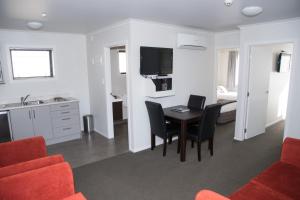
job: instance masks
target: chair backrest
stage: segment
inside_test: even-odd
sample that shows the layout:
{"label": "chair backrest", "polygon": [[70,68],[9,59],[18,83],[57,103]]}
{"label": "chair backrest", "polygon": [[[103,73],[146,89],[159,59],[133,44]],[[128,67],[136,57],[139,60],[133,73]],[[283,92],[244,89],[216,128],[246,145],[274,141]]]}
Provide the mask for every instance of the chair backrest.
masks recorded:
{"label": "chair backrest", "polygon": [[214,135],[216,123],[219,116],[222,105],[220,104],[212,104],[205,107],[203,115],[200,123],[199,136],[202,140],[205,140],[213,137]]}
{"label": "chair backrest", "polygon": [[205,96],[191,95],[190,95],[188,103],[188,108],[193,109],[200,110],[204,109],[204,105],[205,105],[206,98]]}
{"label": "chair backrest", "polygon": [[161,104],[149,101],[145,101],[145,102],[148,112],[150,122],[151,130],[152,134],[154,134],[163,138],[167,137],[166,136],[166,127],[164,113]]}

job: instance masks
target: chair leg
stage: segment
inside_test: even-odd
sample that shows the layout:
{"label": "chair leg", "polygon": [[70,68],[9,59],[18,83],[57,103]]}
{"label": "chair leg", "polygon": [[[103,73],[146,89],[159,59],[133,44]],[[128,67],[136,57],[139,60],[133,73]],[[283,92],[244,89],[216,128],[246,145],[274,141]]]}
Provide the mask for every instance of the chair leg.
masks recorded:
{"label": "chair leg", "polygon": [[194,148],[194,142],[195,141],[191,140],[191,148]]}
{"label": "chair leg", "polygon": [[199,163],[201,160],[201,142],[199,139],[197,142],[197,147],[198,159]]}
{"label": "chair leg", "polygon": [[211,156],[213,156],[213,138],[211,139],[209,139],[209,147]]}
{"label": "chair leg", "polygon": [[163,156],[166,156],[167,140],[165,137],[163,144]]}
{"label": "chair leg", "polygon": [[155,147],[155,136],[152,132],[151,134],[151,149],[152,151]]}
{"label": "chair leg", "polygon": [[169,136],[169,142],[167,143],[172,144],[172,136]]}
{"label": "chair leg", "polygon": [[181,139],[179,134],[177,144],[177,154],[181,153],[180,152],[180,139]]}

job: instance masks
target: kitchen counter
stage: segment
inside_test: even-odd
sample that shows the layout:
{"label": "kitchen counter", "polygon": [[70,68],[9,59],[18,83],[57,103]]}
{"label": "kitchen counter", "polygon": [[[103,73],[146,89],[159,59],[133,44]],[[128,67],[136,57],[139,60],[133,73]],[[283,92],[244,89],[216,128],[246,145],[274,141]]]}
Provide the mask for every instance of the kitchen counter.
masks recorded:
{"label": "kitchen counter", "polygon": [[28,108],[41,106],[57,104],[66,103],[74,102],[78,102],[79,100],[69,97],[71,98],[64,98],[64,100],[56,101],[52,98],[53,99],[43,100],[42,99],[43,103],[37,104],[33,103],[36,101],[27,101],[30,102],[34,102],[31,104],[27,105],[23,105],[20,103],[16,103],[0,104],[0,111],[4,111],[17,109]]}

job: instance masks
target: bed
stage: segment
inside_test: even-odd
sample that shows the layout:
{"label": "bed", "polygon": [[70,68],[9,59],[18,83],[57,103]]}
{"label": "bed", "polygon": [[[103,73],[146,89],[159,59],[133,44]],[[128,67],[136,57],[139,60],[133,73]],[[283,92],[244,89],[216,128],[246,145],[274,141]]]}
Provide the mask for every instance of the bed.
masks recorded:
{"label": "bed", "polygon": [[236,114],[237,98],[237,92],[228,91],[224,86],[218,86],[217,91],[217,102],[221,104],[222,104],[221,112],[219,117],[217,121],[218,124],[225,124],[230,122],[235,121]]}

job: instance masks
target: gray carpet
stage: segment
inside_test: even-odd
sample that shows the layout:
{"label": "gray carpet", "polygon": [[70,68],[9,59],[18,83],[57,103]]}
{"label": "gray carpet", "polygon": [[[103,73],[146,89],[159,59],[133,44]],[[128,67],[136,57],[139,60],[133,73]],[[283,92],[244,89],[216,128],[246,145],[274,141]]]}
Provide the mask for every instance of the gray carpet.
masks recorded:
{"label": "gray carpet", "polygon": [[179,200],[193,200],[196,193],[201,189],[208,188],[225,195],[230,194],[274,162],[279,159],[280,155],[284,124],[281,122],[269,128],[266,133],[243,142],[239,142],[233,141],[233,135],[234,125],[233,123],[222,126],[218,126],[215,136],[215,153],[213,157],[210,156],[207,147],[207,143],[202,144],[202,161],[198,163],[196,153],[196,148],[191,149],[189,142],[187,146],[187,161],[182,164],[179,160],[179,156],[176,152],[176,141],[172,144],[168,146],[166,158],[162,156],[162,146],[157,147],[154,151],[146,150],[135,154],[127,153],[111,158],[90,164],[74,169],[75,182],[77,191],[81,191],[90,200]]}

